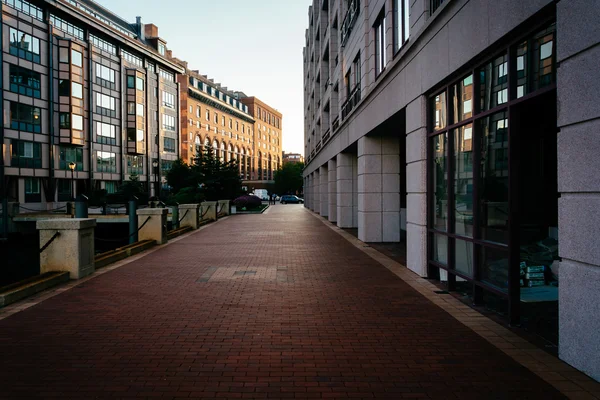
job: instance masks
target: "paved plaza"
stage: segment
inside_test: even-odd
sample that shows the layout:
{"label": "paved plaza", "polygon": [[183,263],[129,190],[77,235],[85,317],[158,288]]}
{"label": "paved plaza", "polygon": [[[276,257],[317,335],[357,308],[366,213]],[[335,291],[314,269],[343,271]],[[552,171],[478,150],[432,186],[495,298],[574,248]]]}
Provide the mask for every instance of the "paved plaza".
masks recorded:
{"label": "paved plaza", "polygon": [[272,206],[265,215],[231,216],[113,270],[97,276],[0,321],[0,399],[30,398],[61,399],[129,398],[300,398],[553,399],[566,398],[563,394],[423,295],[301,206]]}

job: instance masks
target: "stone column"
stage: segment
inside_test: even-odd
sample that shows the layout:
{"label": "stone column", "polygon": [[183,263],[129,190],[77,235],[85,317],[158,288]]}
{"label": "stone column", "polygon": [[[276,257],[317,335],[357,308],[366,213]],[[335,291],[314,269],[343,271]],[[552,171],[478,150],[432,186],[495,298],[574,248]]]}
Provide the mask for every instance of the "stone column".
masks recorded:
{"label": "stone column", "polygon": [[341,228],[351,228],[355,226],[353,220],[353,161],[356,157],[352,154],[344,153],[339,153],[336,158],[336,180],[337,194],[336,198],[337,216],[337,226]]}
{"label": "stone column", "polygon": [[328,169],[327,165],[322,165],[319,170],[320,182],[320,209],[319,211],[321,216],[328,217],[329,213],[329,184],[328,180],[329,178]]}
{"label": "stone column", "polygon": [[181,221],[180,224],[181,227],[185,226],[189,226],[193,229],[199,229],[199,210],[200,204],[180,204],[179,207],[179,213]]}
{"label": "stone column", "polygon": [[137,210],[139,231],[138,236],[139,241],[148,240],[154,240],[159,245],[163,244],[167,242],[167,222],[168,208],[146,208]]}
{"label": "stone column", "polygon": [[398,242],[400,238],[400,170],[399,139],[392,137],[366,137],[359,138],[358,145],[358,238],[365,242]]}
{"label": "stone column", "polygon": [[321,205],[320,198],[320,172],[318,168],[314,171],[313,188],[313,209],[316,213],[320,213],[320,203]]}
{"label": "stone column", "polygon": [[426,147],[427,143],[426,114],[426,97],[422,95],[406,106],[406,160],[407,214],[406,221],[407,243],[407,267],[414,272],[421,276],[427,276],[427,250],[426,179],[427,154]]}
{"label": "stone column", "polygon": [[310,174],[306,176],[305,197],[305,205],[308,209],[312,209],[312,199],[311,174]]}
{"label": "stone column", "polygon": [[36,224],[40,237],[40,249],[48,243],[55,234],[59,234],[40,254],[40,274],[52,271],[69,271],[71,279],[80,279],[91,274],[95,271],[94,258],[95,258],[94,229],[96,225],[96,219],[80,219],[72,218],[62,219],[37,220]]}
{"label": "stone column", "polygon": [[336,159],[328,160],[328,191],[329,193],[328,218],[330,222],[337,222],[337,166]]}
{"label": "stone column", "polygon": [[218,203],[218,211],[226,216],[230,215],[230,200],[219,200]]}
{"label": "stone column", "polygon": [[357,229],[358,225],[358,159],[355,154],[352,159],[352,180],[353,182],[352,187],[353,191],[352,198],[352,227]]}
{"label": "stone column", "polygon": [[210,201],[206,201],[201,203],[200,213],[204,220],[215,221],[217,220],[217,203],[216,201],[208,202]]}
{"label": "stone column", "polygon": [[560,194],[558,226],[560,264],[559,269],[559,357],[600,382],[600,247],[597,242],[600,229],[600,178],[598,174],[600,167],[600,107],[600,84],[597,67],[600,62],[600,40],[597,29],[598,6],[593,0],[573,0],[557,4],[557,30],[559,37],[557,41],[557,54],[560,67],[557,71],[558,121],[558,190]]}

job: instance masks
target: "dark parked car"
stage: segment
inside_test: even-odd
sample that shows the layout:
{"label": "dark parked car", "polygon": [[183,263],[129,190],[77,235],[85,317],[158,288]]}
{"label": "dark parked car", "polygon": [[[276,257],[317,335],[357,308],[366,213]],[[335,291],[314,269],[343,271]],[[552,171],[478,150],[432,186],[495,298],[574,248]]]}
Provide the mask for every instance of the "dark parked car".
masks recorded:
{"label": "dark parked car", "polygon": [[283,195],[282,197],[281,195],[280,203],[283,204],[303,204],[304,200],[294,195]]}

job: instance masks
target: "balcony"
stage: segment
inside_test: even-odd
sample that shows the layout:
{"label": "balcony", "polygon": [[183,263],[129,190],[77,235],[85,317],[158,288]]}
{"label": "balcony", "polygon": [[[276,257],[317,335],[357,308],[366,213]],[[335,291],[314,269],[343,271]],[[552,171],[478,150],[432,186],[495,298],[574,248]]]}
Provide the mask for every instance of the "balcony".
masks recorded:
{"label": "balcony", "polygon": [[322,139],[323,143],[327,143],[327,142],[330,138],[331,132],[329,128],[328,128],[324,134]]}
{"label": "balcony", "polygon": [[342,120],[344,120],[350,113],[356,105],[360,102],[361,96],[360,83],[358,83],[352,91],[345,102],[342,106]]}
{"label": "balcony", "polygon": [[350,3],[349,8],[347,12],[341,27],[341,43],[342,47],[345,45],[354,26],[358,18],[360,12],[359,8],[360,8],[360,0],[352,0]]}
{"label": "balcony", "polygon": [[322,146],[322,142],[320,141],[319,141],[316,146],[316,152],[320,151]]}
{"label": "balcony", "polygon": [[336,117],[332,124],[332,131],[335,132],[339,129],[340,120],[339,117]]}

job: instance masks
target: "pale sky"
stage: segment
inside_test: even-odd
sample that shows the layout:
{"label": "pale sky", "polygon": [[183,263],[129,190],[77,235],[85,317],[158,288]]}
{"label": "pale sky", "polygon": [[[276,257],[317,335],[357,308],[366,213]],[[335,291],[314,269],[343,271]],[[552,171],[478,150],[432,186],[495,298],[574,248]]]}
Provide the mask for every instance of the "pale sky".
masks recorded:
{"label": "pale sky", "polygon": [[304,32],[308,24],[308,8],[313,0],[95,0],[100,4],[129,22],[135,22],[135,16],[142,16],[142,23],[153,23],[158,26],[160,37],[167,41],[167,46],[177,58],[188,61],[190,69],[196,69],[231,90],[238,90],[262,100],[283,114],[283,151],[304,153],[303,78],[302,50],[305,42]]}

